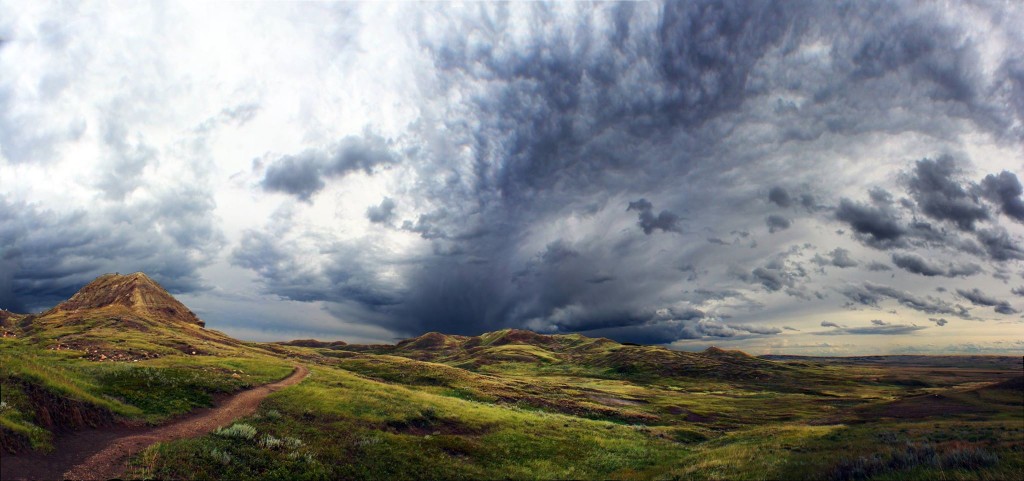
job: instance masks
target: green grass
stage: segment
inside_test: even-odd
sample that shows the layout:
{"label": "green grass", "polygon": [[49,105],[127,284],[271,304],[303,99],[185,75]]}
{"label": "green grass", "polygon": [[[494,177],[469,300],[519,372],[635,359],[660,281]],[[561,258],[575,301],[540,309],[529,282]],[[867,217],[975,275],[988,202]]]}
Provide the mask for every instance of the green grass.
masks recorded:
{"label": "green grass", "polygon": [[[475,372],[442,363],[421,361],[388,355],[325,352],[310,379],[268,397],[258,415],[240,421],[256,429],[250,441],[229,443],[218,434],[164,444],[139,457],[133,476],[171,478],[192,474],[193,459],[209,459],[212,451],[230,461],[201,466],[197,479],[288,477],[314,479],[862,479],[846,475],[865,465],[872,479],[1011,479],[1021,468],[1024,422],[1019,391],[973,388],[984,384],[984,373],[937,375],[928,379],[929,385],[942,386],[952,403],[984,410],[962,409],[960,413],[906,420],[876,416],[925,392],[917,383],[871,381],[887,370],[842,367],[842,379],[831,366],[815,366],[817,379],[833,379],[808,390],[786,381],[755,387],[746,382],[680,377],[622,379],[549,368],[551,363],[527,363],[512,359]],[[906,445],[934,447],[938,461],[931,465],[899,450]],[[281,439],[301,439],[304,451],[289,458],[280,451]]]}
{"label": "green grass", "polygon": [[[299,359],[312,370],[304,382],[269,395],[257,413],[205,436],[155,445],[133,458],[127,476],[148,479],[653,479],[739,480],[746,479],[1015,479],[1024,468],[1024,403],[1020,387],[989,385],[1020,371],[1004,360],[972,359],[985,368],[901,364],[820,360],[766,361],[731,352],[673,353],[658,348],[625,346],[578,336],[556,336],[523,345],[532,335],[506,330],[476,338],[432,335],[398,347],[337,346],[313,348],[222,341],[216,334],[191,340],[187,349],[154,334],[131,332],[102,339],[64,326],[0,343],[0,427],[40,450],[52,444],[52,434],[42,426],[31,397],[43,392],[119,418],[156,423],[211,403],[216,396],[285,377]],[[124,362],[99,361],[87,350],[96,347],[130,353]],[[68,341],[85,342],[78,348],[51,350]],[[103,332],[105,324],[92,318],[83,321]]]}
{"label": "green grass", "polygon": [[[50,450],[53,429],[79,428],[120,419],[157,423],[197,408],[212,405],[213,395],[228,393],[285,377],[291,370],[293,364],[284,359],[269,356],[258,350],[236,352],[237,357],[193,356],[180,353],[136,362],[96,362],[85,358],[86,352],[72,349],[62,350],[41,349],[39,339],[21,339],[3,338],[0,342],[0,422],[6,435],[25,440],[35,450]],[[57,426],[62,422],[60,407],[69,403],[78,406],[82,420],[72,417],[63,422],[84,423],[78,426]],[[46,407],[50,419],[40,418],[39,403],[53,404]]]}
{"label": "green grass", "polygon": [[279,472],[274,470],[308,468],[308,472],[287,471],[289,476],[327,476],[320,479],[422,479],[479,478],[548,479],[625,477],[651,477],[688,449],[685,444],[654,435],[642,427],[579,418],[567,415],[464,400],[361,377],[341,369],[320,366],[304,383],[271,395],[264,403],[264,412],[243,422],[256,428],[259,436],[301,439],[314,463],[303,465],[288,462],[286,468],[256,460],[275,458],[274,450],[249,443],[223,443],[223,436],[213,435],[161,445],[147,464],[132,475],[174,478],[184,475],[180,463],[215,448],[230,455],[232,463],[211,465],[199,478],[259,479]]}

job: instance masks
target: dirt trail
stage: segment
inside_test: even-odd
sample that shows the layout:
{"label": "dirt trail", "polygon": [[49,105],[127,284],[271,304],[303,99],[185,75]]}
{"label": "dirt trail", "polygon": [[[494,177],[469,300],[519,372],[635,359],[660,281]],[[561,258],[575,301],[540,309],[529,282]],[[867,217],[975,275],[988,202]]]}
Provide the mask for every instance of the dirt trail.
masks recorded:
{"label": "dirt trail", "polygon": [[122,474],[125,468],[125,461],[132,455],[155,443],[199,436],[255,412],[260,402],[269,394],[285,387],[297,384],[307,376],[309,370],[302,366],[296,366],[292,374],[277,382],[264,385],[233,395],[215,408],[203,410],[173,423],[139,431],[127,429],[113,432],[81,433],[67,443],[61,443],[54,454],[47,456],[29,455],[25,460],[4,459],[5,466],[10,461],[22,461],[14,464],[25,465],[28,469],[22,471],[16,468],[9,471],[4,468],[3,479],[45,479],[104,480],[116,478]]}

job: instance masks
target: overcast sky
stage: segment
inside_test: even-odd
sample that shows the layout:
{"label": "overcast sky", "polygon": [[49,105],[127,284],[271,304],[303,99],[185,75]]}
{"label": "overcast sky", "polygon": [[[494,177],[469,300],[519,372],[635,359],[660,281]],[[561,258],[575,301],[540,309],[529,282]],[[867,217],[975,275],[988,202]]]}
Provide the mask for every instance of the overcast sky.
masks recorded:
{"label": "overcast sky", "polygon": [[512,326],[548,333],[572,332],[692,350],[714,345],[760,353],[827,354],[942,352],[1024,353],[1024,4],[1013,1],[939,2],[706,2],[559,4],[88,2],[0,2],[0,307],[27,313],[49,308],[101,273],[145,271],[177,295],[214,328],[248,340],[314,338],[386,343],[432,330],[470,335]]}

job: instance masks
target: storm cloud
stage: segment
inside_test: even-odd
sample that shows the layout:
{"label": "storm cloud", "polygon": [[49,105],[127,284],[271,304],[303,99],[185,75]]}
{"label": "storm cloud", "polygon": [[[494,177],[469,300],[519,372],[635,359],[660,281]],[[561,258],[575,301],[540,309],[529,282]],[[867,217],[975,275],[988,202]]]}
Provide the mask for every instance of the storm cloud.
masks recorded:
{"label": "storm cloud", "polygon": [[[231,332],[290,329],[382,342],[431,330],[467,334],[515,326],[549,333],[580,332],[636,342],[714,341],[754,347],[759,339],[810,335],[820,318],[841,320],[836,333],[905,335],[925,343],[928,316],[1006,318],[1013,305],[977,304],[974,288],[997,299],[1013,294],[997,276],[1024,268],[1021,177],[1024,106],[1018,53],[1024,46],[1013,26],[1024,22],[1024,9],[1014,4],[955,5],[902,3],[833,5],[769,0],[745,2],[545,3],[476,3],[451,8],[433,4],[262,4],[245,10],[230,3],[213,7],[230,37],[207,30],[208,13],[183,3],[104,12],[120,21],[100,22],[70,6],[27,4],[0,24],[5,43],[0,65],[9,74],[0,84],[0,303],[19,309],[44,309],[102,272],[145,270],[208,312],[209,326]],[[223,305],[307,309],[254,325]],[[907,320],[879,325],[844,317],[854,310],[892,310]],[[124,45],[123,56],[106,56],[99,45]],[[933,290],[940,279],[950,291]]]}
{"label": "storm cloud", "polygon": [[637,211],[639,217],[638,224],[646,235],[650,235],[656,230],[660,230],[666,232],[679,232],[679,217],[675,214],[666,210],[662,210],[659,214],[654,215],[653,210],[653,205],[645,199],[641,199],[629,203],[626,211]]}
{"label": "storm cloud", "polygon": [[972,231],[976,222],[989,219],[989,213],[986,207],[980,203],[977,195],[970,193],[957,177],[961,175],[952,157],[944,156],[934,160],[924,159],[917,162],[912,176],[909,181],[909,189],[911,194],[923,213],[932,218],[953,223],[961,230]]}
{"label": "storm cloud", "polygon": [[366,212],[368,220],[373,223],[389,223],[394,219],[396,206],[395,202],[389,198],[384,198],[379,205],[369,207]]}
{"label": "storm cloud", "polygon": [[929,318],[928,320],[933,322],[938,326],[943,326],[947,324],[949,322],[944,318]]}
{"label": "storm cloud", "polygon": [[184,195],[195,195],[190,202],[181,202],[177,192],[150,202],[144,202],[113,212],[90,212],[81,210],[64,213],[41,209],[29,204],[8,202],[0,197],[0,242],[3,246],[1,261],[4,267],[0,280],[0,307],[17,312],[35,312],[66,299],[99,273],[144,271],[173,293],[188,293],[206,288],[198,276],[198,270],[212,261],[211,255],[223,244],[222,232],[206,217],[212,201],[198,192],[193,191]]}
{"label": "storm cloud", "polygon": [[1015,309],[1006,301],[997,299],[983,292],[976,288],[969,290],[957,289],[957,293],[975,305],[993,307],[996,312],[1002,314],[1015,314],[1020,312]]}
{"label": "storm cloud", "polygon": [[1016,175],[1008,171],[1004,171],[997,175],[991,173],[983,179],[982,186],[985,197],[998,204],[1002,213],[1019,222],[1024,222],[1024,200],[1022,196],[1024,189]]}
{"label": "storm cloud", "polygon": [[919,256],[912,254],[892,254],[892,260],[894,265],[909,272],[930,277],[938,276],[951,277],[964,277],[977,274],[982,271],[979,265],[971,263],[959,265],[949,265],[945,267],[935,264]]}
{"label": "storm cloud", "polygon": [[350,136],[343,139],[326,151],[310,150],[294,155],[287,155],[270,163],[260,185],[267,191],[291,194],[306,202],[316,193],[323,189],[327,180],[360,170],[370,174],[376,166],[392,163],[396,160],[387,140],[375,135]]}
{"label": "storm cloud", "polygon": [[969,312],[959,305],[955,305],[930,295],[918,296],[902,290],[885,285],[866,282],[861,285],[847,286],[839,291],[853,303],[880,308],[880,301],[891,299],[908,308],[928,314],[944,314],[955,315],[967,319],[971,318]]}
{"label": "storm cloud", "polygon": [[769,190],[768,198],[769,202],[773,203],[782,208],[787,208],[791,206],[793,201],[787,190],[776,185]]}
{"label": "storm cloud", "polygon": [[900,224],[896,213],[891,209],[866,205],[843,198],[840,202],[839,207],[836,211],[836,218],[841,221],[847,223],[861,241],[873,247],[884,249],[905,245],[904,237],[907,231]]}
{"label": "storm cloud", "polygon": [[766,217],[766,223],[769,229],[769,233],[774,233],[780,231],[788,229],[791,225],[791,221],[783,216],[775,215],[770,215]]}

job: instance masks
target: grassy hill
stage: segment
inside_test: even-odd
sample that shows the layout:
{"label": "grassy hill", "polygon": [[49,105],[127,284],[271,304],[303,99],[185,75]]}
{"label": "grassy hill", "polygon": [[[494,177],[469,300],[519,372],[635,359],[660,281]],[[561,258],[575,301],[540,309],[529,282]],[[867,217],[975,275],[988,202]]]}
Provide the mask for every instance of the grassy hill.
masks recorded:
{"label": "grassy hill", "polygon": [[217,331],[205,329],[203,322],[150,278],[141,273],[126,275],[107,274],[96,279],[66,301],[38,315],[3,314],[4,335],[0,341],[0,390],[2,394],[0,414],[0,442],[5,452],[51,449],[53,435],[77,429],[121,423],[156,423],[199,407],[211,405],[214,396],[280,378],[290,372],[292,363],[273,352],[254,344],[243,343]]}
{"label": "grassy hill", "polygon": [[[557,335],[544,335],[520,329],[506,329],[475,336],[456,336],[433,332],[392,345],[351,345],[329,346],[336,350],[364,353],[395,355],[419,360],[443,363],[471,371],[503,373],[517,370],[524,370],[531,373],[571,373],[623,379],[691,378],[744,380],[753,381],[791,377],[799,371],[786,364],[755,358],[741,352],[711,348],[701,353],[674,351],[658,346],[643,346],[623,344],[605,338],[591,338],[577,334]],[[799,374],[816,377],[820,372],[805,370]]]}
{"label": "grassy hill", "polygon": [[816,358],[760,358],[715,348],[693,354],[576,335],[551,335],[508,329],[470,337],[431,333],[390,345],[363,345],[307,340],[264,344],[242,342],[205,328],[199,319],[145,275],[103,276],[51,311],[31,316],[0,313],[0,321],[8,336],[0,340],[0,425],[4,450],[45,450],[65,431],[115,423],[156,423],[212,402],[214,396],[283,377],[295,363],[304,363],[313,373],[300,384],[269,395],[257,414],[209,436],[154,445],[134,458],[128,477],[189,479],[1015,479],[1024,466],[1024,387],[1020,357]]}

